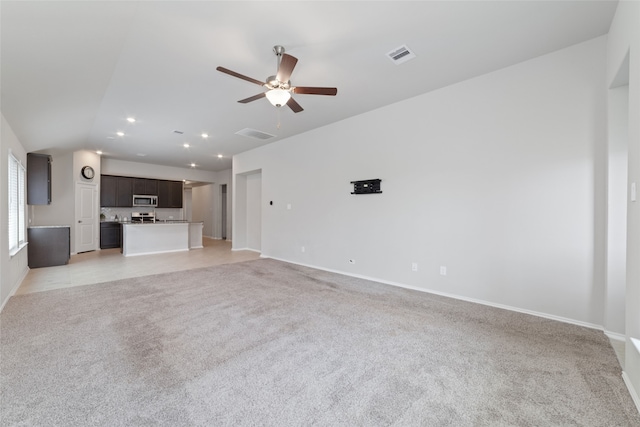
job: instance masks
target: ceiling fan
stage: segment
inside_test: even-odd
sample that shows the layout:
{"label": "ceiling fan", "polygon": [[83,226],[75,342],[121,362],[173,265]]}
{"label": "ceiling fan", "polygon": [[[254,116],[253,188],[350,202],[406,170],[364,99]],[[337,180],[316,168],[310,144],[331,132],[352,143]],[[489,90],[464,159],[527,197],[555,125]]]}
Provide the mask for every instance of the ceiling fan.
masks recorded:
{"label": "ceiling fan", "polygon": [[277,58],[277,72],[275,76],[268,77],[264,83],[260,81],[219,66],[215,69],[219,71],[230,75],[264,87],[268,89],[267,91],[238,101],[240,103],[248,103],[266,97],[273,106],[280,107],[286,104],[295,114],[304,110],[293,98],[291,94],[322,95],[336,96],[338,88],[292,86],[289,79],[293,71],[298,59],[285,53],[284,47],[276,45],[273,50]]}

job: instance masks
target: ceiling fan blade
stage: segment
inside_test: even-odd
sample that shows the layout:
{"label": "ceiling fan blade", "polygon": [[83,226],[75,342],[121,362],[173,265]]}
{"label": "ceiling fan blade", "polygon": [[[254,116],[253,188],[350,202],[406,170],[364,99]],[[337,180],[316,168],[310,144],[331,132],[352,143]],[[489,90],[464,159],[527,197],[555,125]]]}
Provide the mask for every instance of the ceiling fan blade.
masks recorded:
{"label": "ceiling fan blade", "polygon": [[303,111],[303,108],[292,98],[291,97],[287,103],[287,104],[295,114],[296,113]]}
{"label": "ceiling fan blade", "polygon": [[215,69],[226,74],[227,74],[247,81],[256,84],[260,86],[264,86],[266,84],[265,83],[247,76],[238,73],[225,68],[220,66],[219,66]]}
{"label": "ceiling fan blade", "polygon": [[258,94],[248,98],[237,101],[240,103],[247,103],[260,99],[264,97],[266,93],[263,92],[263,93]]}
{"label": "ceiling fan blade", "polygon": [[285,53],[282,56],[277,73],[276,78],[279,82],[285,83],[289,81],[294,68],[295,68],[298,59],[292,56]]}
{"label": "ceiling fan blade", "polygon": [[293,89],[293,93],[300,94],[322,95],[335,96],[337,93],[337,88],[319,87],[300,87],[298,86]]}

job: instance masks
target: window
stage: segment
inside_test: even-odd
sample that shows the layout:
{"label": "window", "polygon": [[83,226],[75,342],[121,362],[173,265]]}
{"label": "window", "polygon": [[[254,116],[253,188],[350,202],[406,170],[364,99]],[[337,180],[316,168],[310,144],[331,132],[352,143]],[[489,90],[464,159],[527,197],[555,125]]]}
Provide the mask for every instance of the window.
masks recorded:
{"label": "window", "polygon": [[9,189],[8,187],[9,211],[8,216],[9,220],[8,224],[9,232],[9,247],[10,255],[17,253],[25,244],[26,227],[25,226],[25,170],[23,165],[14,157],[12,153],[9,153],[9,162],[8,169],[9,173],[8,180]]}

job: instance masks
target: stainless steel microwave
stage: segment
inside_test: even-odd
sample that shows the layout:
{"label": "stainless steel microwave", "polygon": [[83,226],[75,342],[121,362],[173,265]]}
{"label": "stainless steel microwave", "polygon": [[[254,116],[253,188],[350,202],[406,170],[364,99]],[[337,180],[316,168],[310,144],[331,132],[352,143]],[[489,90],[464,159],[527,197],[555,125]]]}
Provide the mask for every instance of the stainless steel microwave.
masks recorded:
{"label": "stainless steel microwave", "polygon": [[157,205],[157,196],[149,195],[133,195],[133,199],[132,206],[135,207],[156,207]]}

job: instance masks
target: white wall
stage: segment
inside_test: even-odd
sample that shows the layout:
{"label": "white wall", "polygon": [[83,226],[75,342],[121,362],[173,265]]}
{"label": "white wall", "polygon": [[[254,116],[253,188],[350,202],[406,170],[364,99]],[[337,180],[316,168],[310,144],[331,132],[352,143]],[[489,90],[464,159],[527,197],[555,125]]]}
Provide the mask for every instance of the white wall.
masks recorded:
{"label": "white wall", "polygon": [[213,183],[208,185],[196,187],[192,189],[192,218],[194,222],[203,221],[203,231],[202,229],[203,236],[209,237],[213,237],[213,197],[214,187]]}
{"label": "white wall", "polygon": [[[262,205],[262,255],[541,314],[590,325],[603,325],[604,280],[595,280],[596,273],[604,271],[604,259],[596,259],[595,240],[603,235],[604,221],[596,223],[594,204],[605,195],[602,184],[596,191],[595,171],[606,170],[605,159],[594,154],[602,152],[606,140],[605,36],[541,57],[235,156],[233,168],[236,179],[249,171],[262,170],[262,201],[274,201],[273,206]],[[352,196],[351,180],[382,178],[382,194]],[[448,276],[439,275],[439,266],[447,266]],[[237,226],[242,214],[236,209],[233,217]],[[242,190],[236,187],[234,200],[237,204]],[[411,263],[418,263],[418,272],[411,272]],[[234,248],[242,247],[235,235]]]}
{"label": "white wall", "polygon": [[[87,180],[81,176],[81,168],[86,165],[93,167],[98,178],[101,170],[100,163],[100,156],[90,151],[82,150],[75,152],[52,155],[51,174],[51,203],[47,205],[28,205],[29,225],[35,226],[54,225],[63,225],[70,226],[71,253],[75,253],[75,192],[76,182],[95,183],[99,192],[99,179]],[[95,236],[99,236],[99,223],[96,222]],[[100,213],[96,212],[96,220]],[[99,247],[99,241],[96,241],[97,247]]]}
{"label": "white wall", "polygon": [[8,157],[9,151],[26,167],[26,152],[4,116],[0,113],[1,118],[0,127],[0,161],[1,165],[0,184],[0,300],[0,311],[4,306],[9,298],[15,291],[28,272],[27,246],[13,256],[10,256],[8,248],[8,190],[7,175]]}
{"label": "white wall", "polygon": [[186,180],[205,182],[214,182],[216,176],[215,172],[208,171],[191,168],[182,168],[142,163],[103,158],[102,161],[102,174],[113,175],[139,177],[179,181]]}
{"label": "white wall", "polygon": [[247,237],[247,248],[259,252],[261,251],[261,237],[262,231],[261,227],[262,217],[262,178],[261,173],[255,173],[246,176],[246,189],[247,225],[246,233]]}
{"label": "white wall", "polygon": [[607,332],[621,335],[625,334],[626,257],[627,223],[627,174],[628,152],[628,99],[629,87],[628,85],[612,89],[609,93],[608,152],[607,211],[607,295],[605,309],[604,327]]}
{"label": "white wall", "polygon": [[[629,60],[628,71],[628,108],[629,116],[628,135],[628,181],[627,192],[632,182],[640,185],[640,1],[620,1],[609,32],[607,47],[607,70],[606,83],[611,87],[628,55]],[[638,202],[628,202],[627,209],[626,314],[625,324],[626,344],[624,373],[623,375],[638,408],[640,410],[640,265],[640,207]]]}

